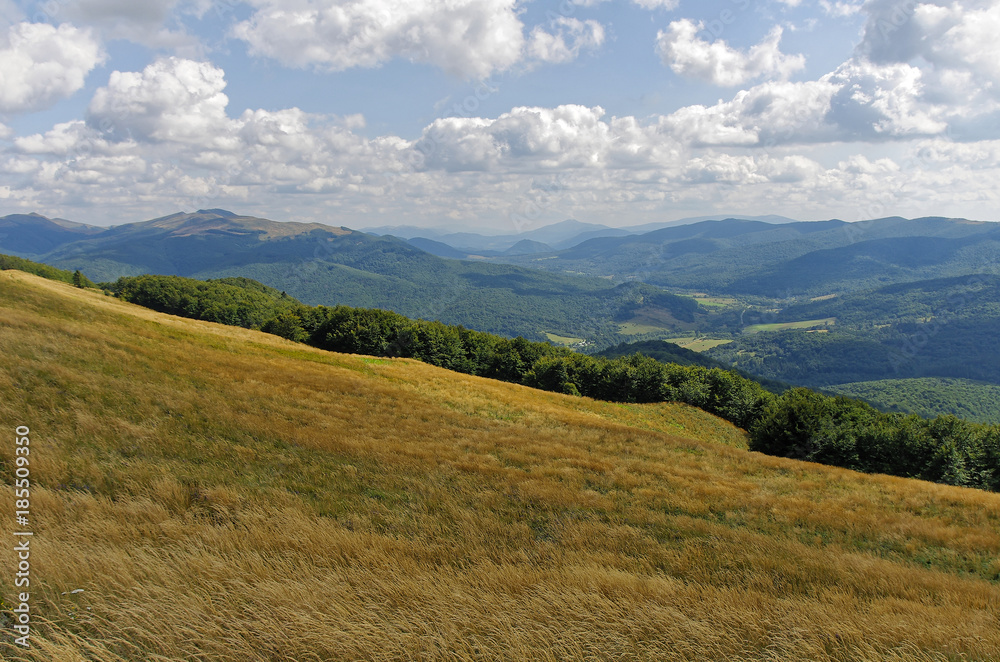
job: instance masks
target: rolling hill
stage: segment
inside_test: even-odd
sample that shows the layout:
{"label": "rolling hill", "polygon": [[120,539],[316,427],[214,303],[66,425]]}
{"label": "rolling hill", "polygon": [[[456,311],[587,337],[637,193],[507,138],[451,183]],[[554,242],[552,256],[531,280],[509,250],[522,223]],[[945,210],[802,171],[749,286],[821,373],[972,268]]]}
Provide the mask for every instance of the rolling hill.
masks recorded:
{"label": "rolling hill", "polygon": [[[678,405],[614,405],[461,375],[416,362],[327,353],[256,332],[161,315],[90,291],[12,271],[0,272],[0,415],[11,426],[31,427],[32,507],[32,649],[18,649],[4,636],[0,653],[23,660],[248,659],[631,659],[990,660],[1000,648],[1000,494],[864,474],[746,452],[742,432],[699,411]],[[4,491],[13,500],[14,444],[0,445]],[[0,596],[12,596],[13,554],[1,556]],[[0,618],[8,629],[13,606],[5,600]]]}
{"label": "rolling hill", "polygon": [[942,378],[917,378],[913,379],[898,379],[842,384],[831,387],[831,391],[848,396],[862,399],[884,410],[914,413],[926,417],[931,417],[943,414],[952,414],[966,420],[995,424],[1000,423],[1000,385],[969,380]]}

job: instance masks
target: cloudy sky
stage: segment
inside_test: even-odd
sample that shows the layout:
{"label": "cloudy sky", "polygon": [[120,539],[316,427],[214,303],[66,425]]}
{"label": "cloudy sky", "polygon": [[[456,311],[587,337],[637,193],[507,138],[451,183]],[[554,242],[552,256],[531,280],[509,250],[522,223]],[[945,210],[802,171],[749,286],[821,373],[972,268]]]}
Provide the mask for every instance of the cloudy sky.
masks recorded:
{"label": "cloudy sky", "polygon": [[940,215],[1000,221],[1000,0],[127,0],[0,1],[0,214],[32,211],[105,226],[213,206],[279,220],[311,220],[357,228],[405,224],[514,232],[569,218],[611,225],[627,225],[717,213],[778,214],[804,220]]}

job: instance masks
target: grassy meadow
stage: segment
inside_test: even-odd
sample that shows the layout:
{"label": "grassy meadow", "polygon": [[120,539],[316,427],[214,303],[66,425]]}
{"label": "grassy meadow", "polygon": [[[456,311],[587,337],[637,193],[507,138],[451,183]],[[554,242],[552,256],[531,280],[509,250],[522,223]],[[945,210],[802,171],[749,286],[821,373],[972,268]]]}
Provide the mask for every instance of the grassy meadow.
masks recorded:
{"label": "grassy meadow", "polygon": [[744,328],[743,333],[746,334],[775,331],[825,328],[833,326],[836,322],[836,318],[827,318],[784,323],[775,323],[751,325]]}
{"label": "grassy meadow", "polygon": [[[814,660],[994,660],[1000,658],[1000,495],[891,477],[871,476],[747,452],[745,432],[688,406],[611,404],[462,375],[413,361],[332,354],[256,332],[167,316],[85,290],[14,271],[0,272],[0,419],[8,433],[0,445],[0,498],[13,513],[14,427],[31,427],[31,564],[32,648],[14,647],[9,623],[16,558],[10,542],[0,549],[0,658],[14,660]],[[13,541],[14,520],[6,516],[0,534]]]}

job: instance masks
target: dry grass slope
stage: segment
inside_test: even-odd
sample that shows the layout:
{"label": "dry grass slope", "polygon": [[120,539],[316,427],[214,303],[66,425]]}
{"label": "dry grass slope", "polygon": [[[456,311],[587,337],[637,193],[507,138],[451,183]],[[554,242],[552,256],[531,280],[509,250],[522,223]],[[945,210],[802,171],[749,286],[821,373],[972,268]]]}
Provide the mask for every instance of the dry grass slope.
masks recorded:
{"label": "dry grass slope", "polygon": [[[415,362],[330,354],[254,332],[173,318],[13,271],[0,275],[0,419],[9,433],[0,446],[5,503],[12,504],[13,428],[22,423],[32,428],[34,645],[30,652],[14,648],[4,632],[0,657],[22,660],[893,660],[995,660],[1000,653],[1000,495],[895,478],[871,476],[748,453],[742,432],[694,409],[670,405],[620,407],[451,373]],[[0,550],[0,595],[11,602],[14,554]],[[3,516],[0,534],[11,541],[12,519]]]}

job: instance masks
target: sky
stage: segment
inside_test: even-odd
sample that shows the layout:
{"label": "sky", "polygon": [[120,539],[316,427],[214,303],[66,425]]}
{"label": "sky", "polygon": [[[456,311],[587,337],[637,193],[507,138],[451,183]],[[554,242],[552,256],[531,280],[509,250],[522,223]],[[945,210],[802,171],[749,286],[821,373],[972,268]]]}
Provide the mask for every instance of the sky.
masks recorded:
{"label": "sky", "polygon": [[618,227],[712,214],[781,215],[801,220],[942,216],[1000,221],[1000,0],[143,0],[0,0],[0,215],[31,212],[99,225],[127,223],[197,209],[220,208],[281,221],[313,221],[356,228],[405,225],[511,233],[569,219]]}

